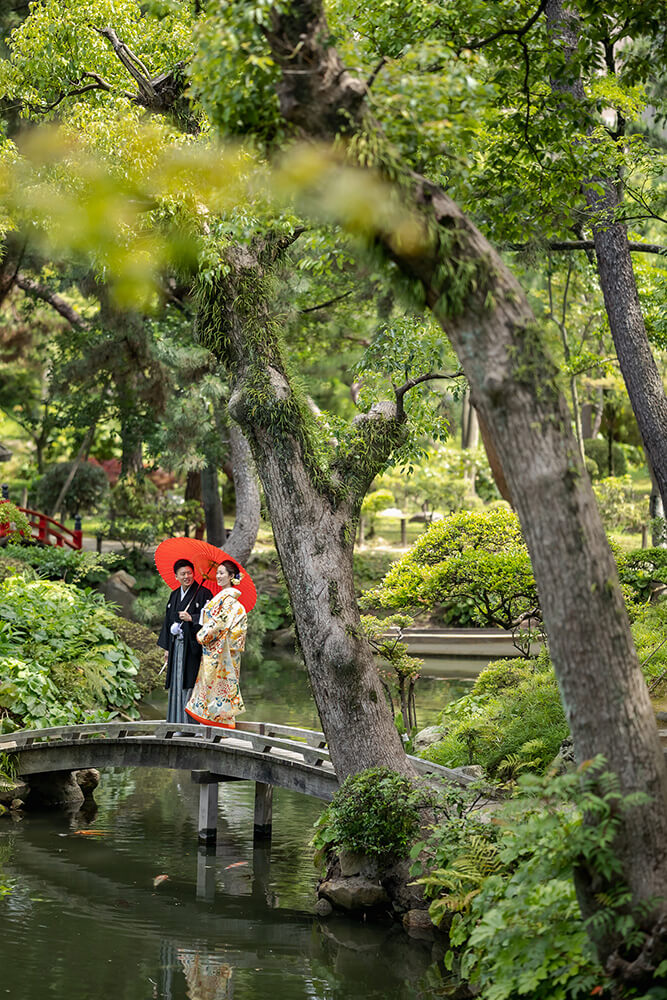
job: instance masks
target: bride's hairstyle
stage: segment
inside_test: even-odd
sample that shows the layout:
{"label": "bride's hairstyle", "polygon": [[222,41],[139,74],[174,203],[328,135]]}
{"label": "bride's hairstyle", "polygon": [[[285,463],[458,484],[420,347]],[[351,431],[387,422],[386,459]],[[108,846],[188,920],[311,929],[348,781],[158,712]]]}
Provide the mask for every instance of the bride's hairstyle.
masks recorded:
{"label": "bride's hairstyle", "polygon": [[241,572],[239,567],[231,560],[224,560],[221,564],[227,570],[231,577],[234,584],[240,582],[241,576]]}

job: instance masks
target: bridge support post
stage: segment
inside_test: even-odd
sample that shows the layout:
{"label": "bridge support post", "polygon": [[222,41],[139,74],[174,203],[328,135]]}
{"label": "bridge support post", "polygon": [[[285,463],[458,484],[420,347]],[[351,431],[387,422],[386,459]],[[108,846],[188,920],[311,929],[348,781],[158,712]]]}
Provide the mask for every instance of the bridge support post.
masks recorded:
{"label": "bridge support post", "polygon": [[215,845],[217,837],[218,799],[218,782],[208,782],[200,784],[199,814],[198,829],[198,840],[201,845]]}
{"label": "bridge support post", "polygon": [[214,900],[215,896],[216,878],[216,869],[215,865],[216,851],[214,846],[208,846],[201,845],[198,847],[197,862],[197,874],[196,897],[210,902]]}
{"label": "bridge support post", "polygon": [[269,784],[261,782],[255,782],[254,832],[254,840],[270,839],[272,834],[272,820],[273,786]]}

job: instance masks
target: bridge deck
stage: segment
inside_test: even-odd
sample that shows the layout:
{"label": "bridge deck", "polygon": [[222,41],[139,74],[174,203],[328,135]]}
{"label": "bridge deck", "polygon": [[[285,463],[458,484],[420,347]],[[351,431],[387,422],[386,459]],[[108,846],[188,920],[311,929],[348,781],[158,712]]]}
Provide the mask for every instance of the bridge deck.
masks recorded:
{"label": "bridge deck", "polygon": [[[31,774],[91,767],[122,766],[142,766],[209,771],[212,775],[249,780],[286,788],[329,801],[339,785],[322,732],[266,722],[240,722],[234,730],[159,722],[142,721],[126,723],[114,722],[20,731],[0,737],[0,751],[17,754],[17,774],[27,777]],[[409,758],[418,774],[466,786],[475,780],[452,770],[414,757]]]}

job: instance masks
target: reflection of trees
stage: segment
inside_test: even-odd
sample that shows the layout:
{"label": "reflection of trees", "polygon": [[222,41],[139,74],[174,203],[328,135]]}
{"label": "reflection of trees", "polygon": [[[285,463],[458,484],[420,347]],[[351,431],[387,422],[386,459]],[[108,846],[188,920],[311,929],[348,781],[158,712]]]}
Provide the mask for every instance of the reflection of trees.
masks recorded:
{"label": "reflection of trees", "polygon": [[232,978],[233,968],[228,964],[219,962],[212,956],[178,949],[178,957],[184,969],[187,986],[187,995],[190,1000],[229,1000],[232,996]]}

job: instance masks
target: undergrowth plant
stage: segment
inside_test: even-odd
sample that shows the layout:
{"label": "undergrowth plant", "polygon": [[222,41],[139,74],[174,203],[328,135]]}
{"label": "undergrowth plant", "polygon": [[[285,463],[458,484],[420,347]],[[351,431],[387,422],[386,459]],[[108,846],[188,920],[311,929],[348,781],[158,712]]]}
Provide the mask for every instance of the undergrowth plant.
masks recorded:
{"label": "undergrowth plant", "polygon": [[132,717],[139,717],[134,704],[140,694],[134,679],[139,669],[137,655],[114,632],[116,617],[99,594],[62,583],[11,576],[0,584],[0,731],[10,731],[18,726],[39,727],[100,720],[120,711]]}
{"label": "undergrowth plant", "polygon": [[610,935],[627,956],[640,947],[645,937],[639,926],[643,914],[632,909],[630,892],[620,881],[620,863],[613,846],[624,815],[647,797],[642,792],[622,796],[616,776],[605,771],[604,760],[598,758],[563,776],[519,776],[517,795],[496,809],[492,818],[461,808],[450,811],[446,822],[434,826],[430,839],[413,847],[414,873],[432,901],[429,912],[434,922],[448,929],[450,947],[444,962],[471,984],[480,1000],[582,1000],[586,996],[642,997],[646,1000],[664,1000],[667,962],[655,971],[656,988],[647,993],[615,992],[598,961],[588,933],[591,924],[582,918],[575,891],[573,870],[583,864],[595,874],[601,908],[592,918],[594,936]]}
{"label": "undergrowth plant", "polygon": [[419,826],[423,811],[433,806],[435,796],[430,788],[415,783],[391,770],[379,767],[368,769],[347,777],[336,793],[331,803],[318,819],[312,843],[316,850],[315,863],[319,864],[331,854],[344,849],[365,854],[382,864],[407,856]]}

